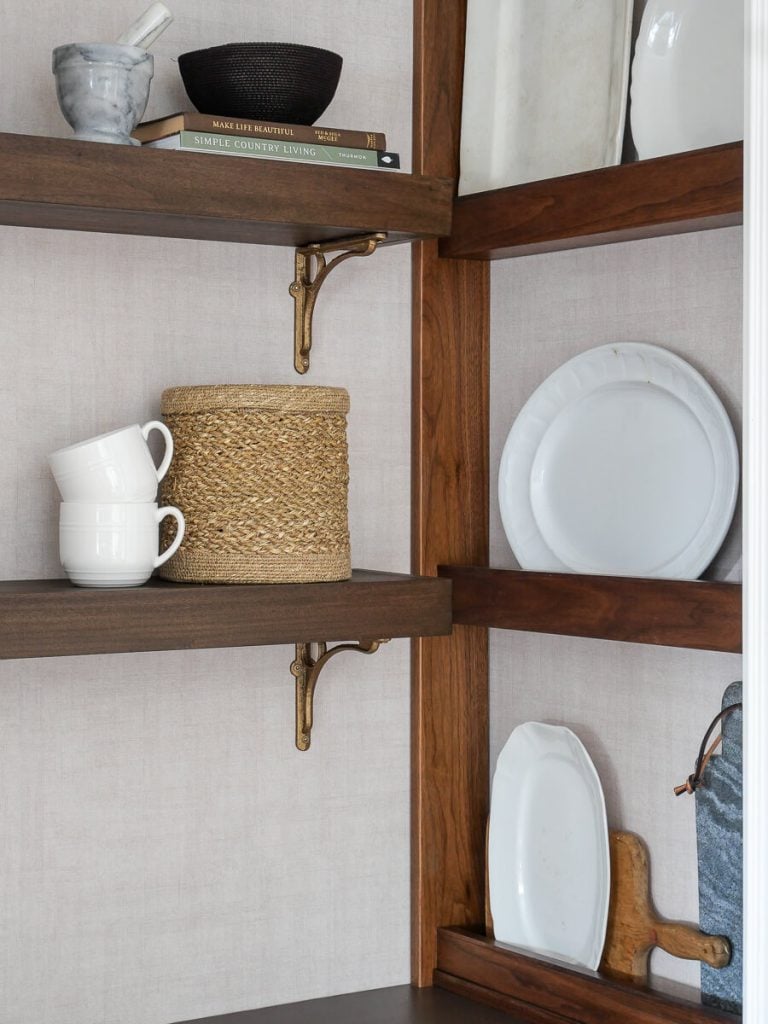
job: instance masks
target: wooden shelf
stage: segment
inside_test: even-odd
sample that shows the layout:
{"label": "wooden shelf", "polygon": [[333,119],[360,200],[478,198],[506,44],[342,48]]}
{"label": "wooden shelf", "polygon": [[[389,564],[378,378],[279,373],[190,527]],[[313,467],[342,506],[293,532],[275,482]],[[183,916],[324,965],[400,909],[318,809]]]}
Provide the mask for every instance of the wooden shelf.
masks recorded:
{"label": "wooden shelf", "polygon": [[395,172],[328,167],[308,164],[163,151],[50,138],[0,133],[0,224],[295,246],[376,231],[388,231],[390,242],[445,235],[450,229],[453,182],[448,179],[418,177]]}
{"label": "wooden shelf", "polygon": [[569,967],[499,943],[482,935],[461,929],[441,928],[438,932],[438,960],[435,982],[455,993],[477,999],[537,1024],[601,1024],[620,1021],[628,1024],[738,1024],[739,1016],[704,1007],[692,1001],[669,993],[619,982],[589,970]]}
{"label": "wooden shelf", "polygon": [[264,645],[286,643],[441,635],[451,632],[450,581],[433,578],[354,570],[351,580],[336,583],[209,586],[152,581],[141,588],[91,589],[73,587],[67,580],[0,582],[0,659]]}
{"label": "wooden shelf", "polygon": [[440,242],[440,256],[468,259],[498,259],[734,225],[742,223],[743,193],[743,144],[736,143],[480,193],[455,200],[452,234]]}
{"label": "wooden shelf", "polygon": [[417,989],[407,985],[342,995],[187,1021],[180,1024],[523,1024],[525,1018],[512,1017],[474,1001],[434,988]]}
{"label": "wooden shelf", "polygon": [[704,581],[686,581],[529,572],[472,567],[440,566],[438,575],[453,580],[453,621],[460,624],[715,651],[741,652],[741,585]]}

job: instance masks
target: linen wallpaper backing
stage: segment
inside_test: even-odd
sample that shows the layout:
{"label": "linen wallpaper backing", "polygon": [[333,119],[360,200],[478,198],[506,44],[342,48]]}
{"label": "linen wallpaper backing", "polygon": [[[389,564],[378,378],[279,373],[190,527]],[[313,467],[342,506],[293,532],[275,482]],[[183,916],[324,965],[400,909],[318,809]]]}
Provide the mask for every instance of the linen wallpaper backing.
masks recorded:
{"label": "linen wallpaper backing", "polygon": [[[408,644],[397,640],[363,664],[335,660],[320,683],[311,752],[293,749],[292,647],[0,662],[0,1024],[155,1024],[408,981]],[[57,495],[45,462],[46,453],[66,443],[157,415],[163,387],[198,383],[297,383],[292,367],[292,250],[231,244],[5,228],[0,228],[4,319],[0,333],[0,574],[7,579],[57,575]],[[315,317],[313,368],[305,383],[343,385],[350,391],[351,525],[353,564],[407,572],[409,561],[409,251],[403,246],[349,264],[325,285]],[[173,57],[186,50],[234,40],[286,40],[326,46],[344,55],[338,94],[320,122],[326,125],[383,129],[408,170],[410,158],[411,7],[410,0],[259,4],[236,0],[173,0],[174,23],[154,47],[156,70],[147,118],[188,108]],[[70,135],[56,103],[49,51],[64,41],[112,40],[146,5],[90,0],[63,8],[49,0],[32,5],[4,3],[0,130],[43,135]]]}

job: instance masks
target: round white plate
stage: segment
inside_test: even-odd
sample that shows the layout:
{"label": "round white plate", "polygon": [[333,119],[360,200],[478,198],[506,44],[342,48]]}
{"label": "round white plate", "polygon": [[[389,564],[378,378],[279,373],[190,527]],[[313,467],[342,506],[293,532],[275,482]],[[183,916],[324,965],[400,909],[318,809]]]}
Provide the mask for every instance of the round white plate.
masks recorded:
{"label": "round white plate", "polygon": [[633,139],[640,160],[725,143],[743,139],[744,22],[743,5],[732,0],[648,0],[641,22],[632,67],[630,119]]}
{"label": "round white plate", "polygon": [[499,756],[493,780],[488,845],[489,892],[495,939],[595,970],[599,966],[605,938],[610,892],[610,860],[607,820],[601,785],[592,761],[578,738],[568,729],[529,721],[514,730]]}
{"label": "round white plate", "polygon": [[499,489],[501,516],[507,538],[522,568],[533,570],[694,579],[706,569],[721,545],[733,516],[738,489],[739,463],[736,439],[725,409],[705,379],[685,361],[665,349],[642,343],[619,343],[588,350],[562,365],[536,390],[520,412],[508,436],[501,459]]}

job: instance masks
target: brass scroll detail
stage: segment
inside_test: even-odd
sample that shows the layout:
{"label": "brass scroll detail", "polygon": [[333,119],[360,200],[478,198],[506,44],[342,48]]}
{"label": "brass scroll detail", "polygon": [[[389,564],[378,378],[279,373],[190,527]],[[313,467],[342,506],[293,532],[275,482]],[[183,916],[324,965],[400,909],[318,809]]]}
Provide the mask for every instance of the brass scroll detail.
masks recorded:
{"label": "brass scroll detail", "polygon": [[[359,643],[347,643],[339,644],[329,649],[326,643],[296,643],[296,659],[291,663],[290,670],[296,681],[296,745],[299,750],[306,751],[310,747],[313,722],[313,706],[315,689],[320,671],[333,656],[343,651],[354,651],[365,654],[375,653],[386,639],[360,641]],[[313,646],[317,651],[313,654]]]}
{"label": "brass scroll detail", "polygon": [[[297,372],[302,375],[309,370],[312,341],[312,318],[318,292],[331,270],[345,260],[353,256],[367,256],[373,253],[379,244],[387,238],[386,233],[381,232],[325,243],[315,243],[295,249],[295,279],[289,287],[289,292],[295,301],[294,320],[294,365]],[[325,253],[342,250],[339,255],[327,262]],[[313,258],[316,264],[313,268]]]}

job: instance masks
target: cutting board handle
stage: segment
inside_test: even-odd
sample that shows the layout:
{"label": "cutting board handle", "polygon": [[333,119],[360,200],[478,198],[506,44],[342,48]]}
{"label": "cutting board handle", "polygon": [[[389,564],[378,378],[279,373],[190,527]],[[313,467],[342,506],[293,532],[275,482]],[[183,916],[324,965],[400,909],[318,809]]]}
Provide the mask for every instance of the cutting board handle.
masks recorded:
{"label": "cutting board handle", "polygon": [[717,969],[727,966],[731,957],[730,943],[725,937],[705,934],[691,925],[679,922],[663,922],[657,918],[655,925],[655,945],[672,955],[684,959],[699,960]]}

